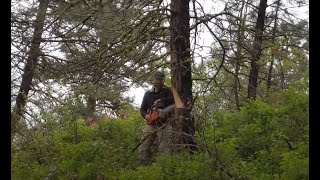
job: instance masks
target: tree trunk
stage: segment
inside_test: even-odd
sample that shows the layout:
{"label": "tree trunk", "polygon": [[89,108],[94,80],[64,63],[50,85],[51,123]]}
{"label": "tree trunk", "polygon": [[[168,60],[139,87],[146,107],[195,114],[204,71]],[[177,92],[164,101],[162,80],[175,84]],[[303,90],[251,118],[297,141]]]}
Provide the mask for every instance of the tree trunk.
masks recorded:
{"label": "tree trunk", "polygon": [[284,69],[281,61],[279,61],[280,71],[280,87],[281,91],[285,91],[286,90],[285,75]]}
{"label": "tree trunk", "polygon": [[16,125],[20,120],[23,115],[24,109],[26,104],[26,100],[29,92],[31,88],[32,80],[33,79],[36,66],[39,55],[41,38],[43,31],[47,7],[48,9],[49,0],[40,0],[39,7],[35,21],[33,25],[34,31],[31,43],[30,49],[28,53],[27,61],[25,65],[22,77],[22,81],[20,87],[18,95],[17,95],[15,107],[13,108],[12,127],[12,133],[14,134]]}
{"label": "tree trunk", "polygon": [[246,18],[246,11],[243,16],[243,13],[244,7],[246,2],[243,0],[242,2],[239,18],[240,16],[240,21],[239,26],[237,30],[237,49],[235,55],[235,75],[236,77],[234,81],[234,94],[236,106],[237,110],[240,110],[239,90],[240,84],[238,81],[239,74],[241,61],[242,41],[244,38],[244,34],[245,30],[244,29]]}
{"label": "tree trunk", "polygon": [[96,99],[95,95],[92,94],[94,93],[89,93],[87,100],[87,115],[85,116],[92,118],[94,117],[95,110],[96,106]]}
{"label": "tree trunk", "polygon": [[267,0],[260,0],[260,4],[258,10],[258,14],[257,21],[255,29],[255,36],[254,38],[253,51],[250,66],[250,70],[248,88],[248,99],[252,98],[252,99],[256,100],[257,83],[259,68],[257,64],[257,62],[260,58],[262,49],[261,50],[263,32],[267,5]]}
{"label": "tree trunk", "polygon": [[[267,83],[267,90],[269,91],[271,89],[272,79],[272,75],[274,60],[274,51],[272,51],[271,58],[271,60],[268,72]],[[274,44],[275,43],[276,33],[277,26],[278,14],[280,4],[280,0],[278,0],[277,3],[275,15],[274,26],[272,32],[272,44]]]}
{"label": "tree trunk", "polygon": [[[174,118],[177,120],[173,124],[173,128],[174,132],[176,132],[173,136],[173,140],[174,144],[178,144],[183,145],[182,147],[186,147],[194,150],[195,140],[194,142],[193,135],[195,130],[194,125],[194,119],[192,115],[192,106],[193,102],[192,93],[192,85],[191,62],[192,62],[190,52],[190,27],[189,23],[190,19],[189,10],[189,0],[172,0],[170,5],[171,11],[170,27],[171,27],[170,47],[171,53],[171,81],[172,85],[177,91],[181,98],[185,108],[175,108]],[[179,147],[176,149],[179,151]]]}

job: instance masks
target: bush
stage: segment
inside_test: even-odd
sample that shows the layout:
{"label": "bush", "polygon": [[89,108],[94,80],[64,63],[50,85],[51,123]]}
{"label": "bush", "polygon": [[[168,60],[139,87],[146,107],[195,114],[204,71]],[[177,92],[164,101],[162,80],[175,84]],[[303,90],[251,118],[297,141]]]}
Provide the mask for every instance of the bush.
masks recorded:
{"label": "bush", "polygon": [[[109,179],[220,179],[308,179],[309,146],[308,137],[309,118],[308,113],[308,95],[291,89],[279,96],[278,102],[272,105],[260,100],[249,102],[238,112],[217,111],[212,115],[206,117],[195,135],[198,143],[201,147],[200,151],[192,155],[186,152],[182,152],[171,156],[164,156],[156,155],[154,163],[147,167],[138,167],[138,150],[132,153],[132,149],[137,145],[141,138],[144,123],[141,118],[139,112],[134,113],[126,119],[114,119],[101,121],[94,127],[85,126],[83,120],[77,120],[76,124],[71,121],[63,126],[50,129],[50,133],[37,132],[32,136],[15,141],[12,146],[12,179],[25,179],[27,174],[27,179],[95,179],[98,173]],[[73,142],[77,131],[79,143]]]}

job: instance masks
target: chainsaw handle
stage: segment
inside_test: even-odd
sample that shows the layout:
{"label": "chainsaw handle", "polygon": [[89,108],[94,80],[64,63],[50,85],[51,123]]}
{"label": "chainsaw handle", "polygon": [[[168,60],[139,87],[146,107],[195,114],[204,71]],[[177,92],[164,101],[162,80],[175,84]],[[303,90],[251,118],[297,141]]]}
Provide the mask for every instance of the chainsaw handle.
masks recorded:
{"label": "chainsaw handle", "polygon": [[[146,116],[147,117],[146,120],[146,124],[151,125],[153,125],[157,123],[158,117],[159,114],[157,109],[156,108],[152,108],[154,109],[150,110]],[[148,114],[148,118],[147,116]]]}

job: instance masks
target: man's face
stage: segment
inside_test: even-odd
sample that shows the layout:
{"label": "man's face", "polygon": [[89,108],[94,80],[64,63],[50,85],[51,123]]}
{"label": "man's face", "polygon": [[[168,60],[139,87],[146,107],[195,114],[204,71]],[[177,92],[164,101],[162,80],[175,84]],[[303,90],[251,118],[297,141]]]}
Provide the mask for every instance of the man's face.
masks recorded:
{"label": "man's face", "polygon": [[159,76],[161,77],[157,76],[159,77],[155,77],[155,85],[157,88],[161,88],[163,86],[164,82],[164,81],[163,77]]}

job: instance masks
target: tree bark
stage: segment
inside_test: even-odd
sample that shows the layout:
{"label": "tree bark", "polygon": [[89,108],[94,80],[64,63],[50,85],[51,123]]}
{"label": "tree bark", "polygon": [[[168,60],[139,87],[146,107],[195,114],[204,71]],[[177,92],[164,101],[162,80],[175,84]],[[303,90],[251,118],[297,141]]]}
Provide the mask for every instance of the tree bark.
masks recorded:
{"label": "tree bark", "polygon": [[87,100],[87,117],[94,117],[94,115],[96,107],[96,97],[93,95],[89,93]]}
{"label": "tree bark", "polygon": [[246,18],[246,14],[243,14],[243,12],[246,2],[247,1],[243,0],[242,2],[239,18],[240,16],[240,21],[239,26],[237,30],[237,49],[235,55],[235,75],[236,77],[234,81],[234,94],[236,106],[237,110],[240,110],[240,105],[239,92],[240,82],[238,82],[239,73],[240,69],[241,62],[242,48],[242,41],[244,38],[244,34],[245,30],[244,29]]}
{"label": "tree bark", "polygon": [[15,132],[15,127],[16,123],[18,123],[23,115],[24,109],[26,104],[26,100],[32,84],[32,79],[33,79],[36,66],[39,55],[41,38],[43,31],[47,7],[48,9],[49,0],[40,0],[39,3],[39,7],[35,21],[33,25],[34,32],[33,35],[29,52],[28,53],[27,61],[25,65],[22,77],[22,81],[20,86],[18,95],[17,95],[15,107],[13,108],[12,127],[12,131]]}
{"label": "tree bark", "polygon": [[248,88],[248,99],[253,98],[255,101],[256,97],[257,85],[257,81],[259,73],[259,68],[257,64],[257,62],[260,58],[262,49],[261,47],[262,43],[262,39],[264,27],[265,18],[267,5],[267,0],[260,0],[260,4],[258,10],[258,15],[255,30],[255,35],[253,45],[253,51],[251,60],[250,64],[250,68]]}
{"label": "tree bark", "polygon": [[192,84],[191,63],[192,63],[190,51],[190,27],[189,20],[190,22],[189,7],[189,0],[172,0],[170,5],[171,11],[170,25],[171,29],[170,45],[171,55],[171,81],[172,85],[177,91],[181,98],[185,108],[175,109],[174,118],[176,120],[173,124],[173,128],[174,132],[176,132],[173,136],[173,140],[174,144],[178,144],[182,145],[193,150],[195,146],[195,142],[193,136],[195,130],[194,123],[194,119],[191,112],[192,112],[193,97],[192,96]]}
{"label": "tree bark", "polygon": [[[274,51],[272,51],[271,58],[271,60],[268,72],[267,83],[267,90],[269,91],[271,89],[272,79],[272,75],[274,60]],[[278,14],[280,4],[280,0],[278,0],[277,3],[276,9],[275,11],[275,15],[274,26],[272,30],[272,44],[276,43],[275,42],[277,26]]]}

